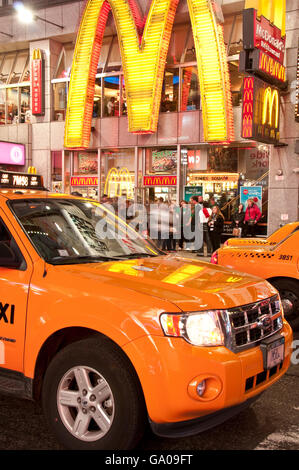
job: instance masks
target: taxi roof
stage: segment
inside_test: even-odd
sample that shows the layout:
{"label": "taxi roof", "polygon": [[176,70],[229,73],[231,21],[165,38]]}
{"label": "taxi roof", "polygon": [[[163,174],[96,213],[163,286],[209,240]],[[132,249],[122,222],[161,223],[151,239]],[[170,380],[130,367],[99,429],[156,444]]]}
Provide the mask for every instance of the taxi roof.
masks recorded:
{"label": "taxi roof", "polygon": [[55,199],[59,198],[82,199],[82,197],[74,196],[69,194],[55,193],[48,192],[47,190],[39,190],[17,189],[4,189],[0,188],[0,197],[11,200],[19,199],[32,198],[51,198]]}

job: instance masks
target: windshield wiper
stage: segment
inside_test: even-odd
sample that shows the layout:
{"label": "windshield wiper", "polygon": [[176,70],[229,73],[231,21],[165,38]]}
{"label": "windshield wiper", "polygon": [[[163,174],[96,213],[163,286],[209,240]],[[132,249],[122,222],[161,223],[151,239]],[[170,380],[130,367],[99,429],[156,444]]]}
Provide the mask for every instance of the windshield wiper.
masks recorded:
{"label": "windshield wiper", "polygon": [[119,255],[119,258],[123,259],[124,258],[128,258],[133,259],[137,258],[152,257],[157,257],[158,255],[157,253],[157,255],[146,253],[130,253],[132,254],[127,254]]}
{"label": "windshield wiper", "polygon": [[95,255],[97,256],[90,255],[87,255],[83,256],[72,256],[74,257],[59,256],[52,258],[48,260],[47,261],[52,264],[74,264],[82,262],[94,262],[117,261],[122,260],[122,258],[116,257],[112,257],[101,255]]}

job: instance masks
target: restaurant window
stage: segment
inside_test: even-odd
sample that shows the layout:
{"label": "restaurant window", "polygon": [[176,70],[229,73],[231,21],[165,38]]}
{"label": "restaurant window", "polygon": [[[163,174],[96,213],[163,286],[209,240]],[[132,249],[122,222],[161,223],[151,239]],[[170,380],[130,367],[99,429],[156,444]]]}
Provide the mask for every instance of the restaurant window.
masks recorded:
{"label": "restaurant window", "polygon": [[18,88],[7,88],[6,92],[7,94],[7,101],[6,99],[7,105],[7,123],[10,124],[14,124],[18,123],[18,115],[19,117],[18,108],[19,108],[18,103],[19,102],[18,95]]}
{"label": "restaurant window", "polygon": [[96,78],[95,87],[94,100],[93,109],[93,113],[92,117],[94,118],[98,118],[101,117],[101,111],[102,97],[102,93],[101,78]]}
{"label": "restaurant window", "polygon": [[121,115],[127,115],[127,102],[125,86],[124,76],[122,74],[121,79]]}
{"label": "restaurant window", "polygon": [[98,172],[98,156],[97,151],[91,152],[80,151],[78,152],[74,152],[73,167],[73,175],[96,175]]}
{"label": "restaurant window", "polygon": [[54,102],[54,120],[57,121],[62,121],[65,119],[65,115],[67,106],[67,94],[68,84],[67,80],[62,82],[53,84]]}
{"label": "restaurant window", "polygon": [[162,92],[162,97],[160,111],[163,112],[178,112],[179,83],[179,68],[166,68],[165,72],[164,77]]}
{"label": "restaurant window", "polygon": [[101,197],[105,194],[110,198],[116,200],[121,196],[131,200],[134,199],[135,173],[135,150],[133,149],[102,150],[101,155]]}
{"label": "restaurant window", "polygon": [[13,53],[8,53],[0,54],[0,124],[13,124],[29,122],[30,120],[30,74],[29,69],[30,65],[29,54],[29,50],[23,50]]}
{"label": "restaurant window", "polygon": [[[153,178],[153,186],[145,188],[145,199],[146,203],[150,203],[157,202],[161,197],[166,202],[170,202],[176,200],[176,186],[171,183],[171,177],[176,176],[177,170],[177,148],[147,148],[145,151],[145,169],[146,175],[151,175]],[[169,176],[169,178],[165,178],[165,175]]]}
{"label": "restaurant window", "polygon": [[62,192],[62,151],[52,151],[51,154],[51,175],[52,187],[52,191],[57,192]]}
{"label": "restaurant window", "polygon": [[233,61],[228,63],[230,76],[231,88],[232,102],[233,106],[241,106],[242,94],[241,92],[243,80],[243,76],[239,71],[239,65],[238,61]]}
{"label": "restaurant window", "polygon": [[4,125],[5,123],[5,113],[6,91],[5,89],[0,89],[0,125]]}
{"label": "restaurant window", "polygon": [[21,87],[21,94],[20,99],[21,103],[20,114],[20,123],[26,123],[30,122],[30,87],[28,86],[26,87]]}
{"label": "restaurant window", "polygon": [[120,80],[120,76],[108,76],[103,78],[104,88],[104,117],[119,116],[120,96],[120,86],[119,88]]}
{"label": "restaurant window", "polygon": [[67,106],[68,88],[72,62],[74,47],[72,43],[67,43],[61,50],[57,63],[56,69],[54,75],[54,79],[52,80],[53,90],[54,117],[54,121],[64,121],[65,119]]}
{"label": "restaurant window", "polygon": [[192,66],[188,67],[184,67],[182,70],[182,75],[181,98],[181,111],[190,111],[200,109],[200,97],[198,75],[198,70],[196,66]]}

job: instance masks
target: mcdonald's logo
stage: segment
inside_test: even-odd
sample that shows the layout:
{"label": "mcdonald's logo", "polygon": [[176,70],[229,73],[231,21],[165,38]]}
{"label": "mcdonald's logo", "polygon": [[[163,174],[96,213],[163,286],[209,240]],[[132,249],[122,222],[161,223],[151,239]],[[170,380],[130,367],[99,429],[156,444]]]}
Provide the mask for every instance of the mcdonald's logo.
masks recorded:
{"label": "mcdonald's logo", "polygon": [[143,181],[143,185],[146,186],[176,186],[177,182],[177,178],[176,176],[168,175],[151,175],[147,176],[144,176]]}
{"label": "mcdonald's logo", "polygon": [[83,176],[81,177],[71,177],[71,180],[70,185],[73,186],[97,186],[98,184],[98,177],[95,177]]}
{"label": "mcdonald's logo", "polygon": [[28,168],[28,174],[37,174],[37,171],[35,167],[31,166],[29,167]]}
{"label": "mcdonald's logo", "polygon": [[[88,148],[90,136],[96,73],[108,14],[112,9],[120,46],[127,100],[129,132],[145,134],[156,132],[158,120],[165,66],[174,19],[179,0],[152,0],[146,21],[142,18],[135,0],[88,0],[84,12],[78,34],[73,60],[68,99],[65,128],[65,139],[64,144],[66,148]],[[233,119],[228,67],[222,27],[217,21],[214,2],[210,0],[187,0],[192,27],[197,59],[202,102],[204,136],[206,141],[216,142],[233,140]]]}
{"label": "mcdonald's logo", "polygon": [[106,180],[105,185],[104,193],[108,195],[108,197],[116,197],[125,196],[129,199],[134,199],[134,183],[131,174],[127,168],[124,167],[119,170],[117,168],[113,168],[109,170]]}
{"label": "mcdonald's logo", "polygon": [[259,62],[259,71],[267,73],[267,74],[283,83],[286,81],[286,72],[285,67],[271,57],[264,53],[260,53]]}
{"label": "mcdonald's logo", "polygon": [[262,120],[262,125],[268,124],[272,129],[277,129],[279,125],[279,97],[278,90],[274,89],[269,86],[266,89],[264,93],[263,103]]}

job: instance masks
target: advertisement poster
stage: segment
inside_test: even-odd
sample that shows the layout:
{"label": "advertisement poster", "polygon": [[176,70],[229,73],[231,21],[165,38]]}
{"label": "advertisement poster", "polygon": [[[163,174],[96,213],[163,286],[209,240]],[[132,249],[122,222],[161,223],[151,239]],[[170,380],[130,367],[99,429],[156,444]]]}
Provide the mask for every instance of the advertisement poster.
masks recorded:
{"label": "advertisement poster", "polygon": [[189,202],[192,196],[202,196],[203,194],[203,187],[201,186],[185,186],[184,189],[184,200],[187,202]]}
{"label": "advertisement poster", "polygon": [[153,151],[152,154],[152,171],[155,172],[169,172],[176,171],[177,157],[177,155],[176,150],[165,150],[161,151]]}
{"label": "advertisement poster", "polygon": [[243,204],[245,211],[247,207],[247,200],[252,198],[262,212],[262,186],[242,186],[240,189],[240,203]]}
{"label": "advertisement poster", "polygon": [[97,173],[98,165],[98,161],[97,154],[87,152],[85,153],[79,153],[79,174],[92,174]]}

